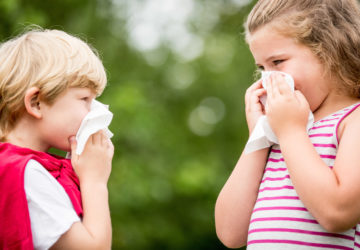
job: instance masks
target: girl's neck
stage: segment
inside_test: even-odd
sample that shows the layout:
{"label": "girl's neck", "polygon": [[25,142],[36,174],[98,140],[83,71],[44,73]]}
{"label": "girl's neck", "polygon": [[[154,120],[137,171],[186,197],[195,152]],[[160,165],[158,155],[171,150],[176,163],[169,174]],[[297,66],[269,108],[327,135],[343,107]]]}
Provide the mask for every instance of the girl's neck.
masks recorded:
{"label": "girl's neck", "polygon": [[358,102],[360,102],[360,98],[351,97],[342,93],[341,93],[333,91],[329,93],[329,94],[317,109],[313,111],[315,121],[317,121],[337,111],[349,106]]}

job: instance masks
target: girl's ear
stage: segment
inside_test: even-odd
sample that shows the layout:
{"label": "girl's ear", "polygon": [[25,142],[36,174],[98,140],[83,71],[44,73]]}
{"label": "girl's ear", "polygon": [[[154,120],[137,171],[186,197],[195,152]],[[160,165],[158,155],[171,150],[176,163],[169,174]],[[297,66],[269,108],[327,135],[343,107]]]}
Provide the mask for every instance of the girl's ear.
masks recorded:
{"label": "girl's ear", "polygon": [[29,114],[34,117],[38,119],[42,118],[41,110],[40,109],[39,90],[39,88],[37,87],[32,87],[26,91],[24,99],[25,108],[28,113]]}

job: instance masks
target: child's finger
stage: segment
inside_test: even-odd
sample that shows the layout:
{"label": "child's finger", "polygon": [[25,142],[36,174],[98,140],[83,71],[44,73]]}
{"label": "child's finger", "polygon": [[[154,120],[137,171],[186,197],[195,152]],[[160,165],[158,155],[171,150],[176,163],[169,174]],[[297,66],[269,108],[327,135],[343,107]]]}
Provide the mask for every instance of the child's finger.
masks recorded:
{"label": "child's finger", "polygon": [[268,99],[273,99],[275,97],[274,94],[274,88],[272,78],[269,79],[271,80],[267,82],[267,93]]}
{"label": "child's finger", "polygon": [[92,141],[93,144],[97,144],[101,143],[101,131],[99,131],[91,135]]}
{"label": "child's finger", "polygon": [[110,138],[106,138],[106,142],[107,148],[108,148],[112,150],[112,154],[114,150],[114,148],[113,144]]}
{"label": "child's finger", "polygon": [[249,103],[253,92],[258,89],[262,88],[262,83],[261,79],[259,80],[254,83],[246,90],[245,99],[245,103],[247,104]]}
{"label": "child's finger", "polygon": [[279,74],[275,74],[270,76],[270,86],[272,90],[272,93],[274,97],[278,96],[282,94],[280,90],[279,86],[281,83],[282,79],[280,75]]}
{"label": "child's finger", "polygon": [[[263,89],[258,89],[254,90],[249,98],[249,104],[248,102],[249,107],[254,107],[254,105],[257,106],[260,102],[260,96],[264,95],[266,94],[266,90],[262,88]],[[252,108],[251,110],[253,110]]]}
{"label": "child's finger", "polygon": [[262,88],[262,79],[260,79],[258,80],[252,84],[249,88],[250,91],[257,89]]}
{"label": "child's finger", "polygon": [[87,142],[85,143],[87,144],[89,143],[94,144],[98,144],[100,141],[98,133],[100,132],[97,132],[91,135],[90,136]]}
{"label": "child's finger", "polygon": [[262,96],[266,94],[268,92],[264,89],[258,89],[253,92],[253,97],[254,95],[257,99],[257,100]]}
{"label": "child's finger", "polygon": [[247,90],[247,94],[251,94],[250,95],[255,91],[259,89],[262,89],[263,88],[262,84],[262,80],[260,78],[259,80],[252,84]]}
{"label": "child's finger", "polygon": [[69,138],[69,142],[71,147],[71,154],[72,158],[76,156],[77,141],[76,140],[75,136],[73,136]]}
{"label": "child's finger", "polygon": [[76,144],[77,144],[76,140],[74,136],[73,136],[69,138],[69,142],[71,147],[71,151],[75,150],[76,148]]}
{"label": "child's finger", "polygon": [[280,75],[277,75],[276,78],[277,88],[278,88],[280,93],[283,94],[288,94],[292,93],[292,91],[290,87],[287,83],[284,77]]}
{"label": "child's finger", "polygon": [[249,104],[250,102],[250,98],[251,100],[254,93],[255,92],[260,90],[264,90],[263,86],[262,85],[262,81],[260,78],[258,81],[253,84],[248,88],[246,92],[245,97],[246,104]]}
{"label": "child's finger", "polygon": [[101,145],[106,145],[108,138],[106,134],[105,130],[101,130],[100,133],[101,131]]}
{"label": "child's finger", "polygon": [[294,92],[296,98],[301,106],[306,105],[307,107],[309,106],[308,103],[307,99],[305,97],[300,91],[296,90]]}

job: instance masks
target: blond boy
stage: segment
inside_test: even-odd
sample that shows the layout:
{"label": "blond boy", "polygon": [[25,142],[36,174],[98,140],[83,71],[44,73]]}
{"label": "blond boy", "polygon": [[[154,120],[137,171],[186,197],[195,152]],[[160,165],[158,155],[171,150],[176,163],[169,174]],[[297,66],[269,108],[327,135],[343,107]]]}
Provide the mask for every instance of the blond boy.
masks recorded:
{"label": "blond boy", "polygon": [[89,111],[92,100],[102,92],[106,84],[106,76],[104,68],[96,53],[83,41],[62,31],[56,30],[31,30],[2,44],[0,48],[0,217],[0,248],[5,249],[109,249],[111,245],[111,225],[109,212],[107,183],[111,170],[111,162],[114,150],[111,142],[102,131],[90,136],[84,151],[80,156],[73,153],[71,160],[66,159],[46,153],[51,147],[66,151],[75,152],[76,142],[74,138],[82,120]]}

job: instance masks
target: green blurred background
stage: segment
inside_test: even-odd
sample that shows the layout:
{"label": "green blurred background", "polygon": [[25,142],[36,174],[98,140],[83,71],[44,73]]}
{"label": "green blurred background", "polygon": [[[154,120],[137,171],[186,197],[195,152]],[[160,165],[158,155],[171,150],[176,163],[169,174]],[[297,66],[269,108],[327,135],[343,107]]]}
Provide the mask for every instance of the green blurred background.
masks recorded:
{"label": "green blurred background", "polygon": [[226,249],[216,237],[214,222],[214,205],[218,194],[232,170],[246,142],[248,135],[244,112],[244,92],[253,81],[254,64],[247,46],[244,41],[242,24],[253,3],[249,0],[40,0],[0,0],[0,37],[3,41],[23,31],[27,25],[36,24],[46,28],[56,28],[81,37],[98,50],[108,74],[108,85],[99,100],[109,105],[114,117],[110,128],[114,135],[115,153],[112,172],[109,183],[111,212],[113,228],[113,249]]}

